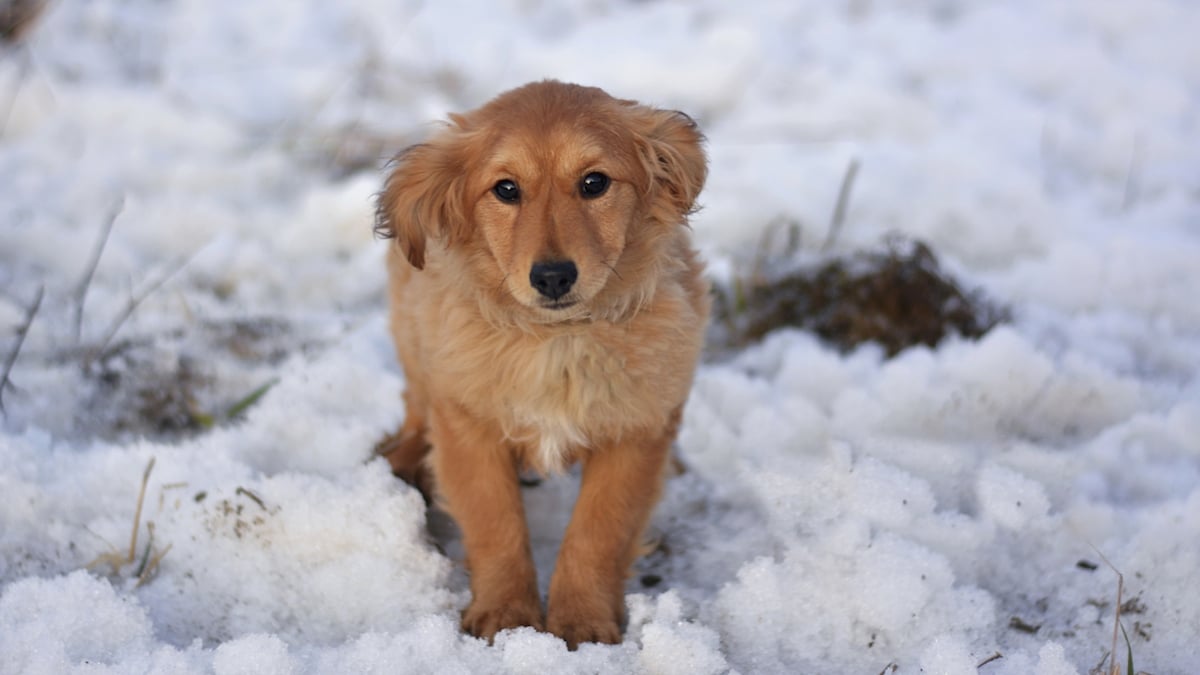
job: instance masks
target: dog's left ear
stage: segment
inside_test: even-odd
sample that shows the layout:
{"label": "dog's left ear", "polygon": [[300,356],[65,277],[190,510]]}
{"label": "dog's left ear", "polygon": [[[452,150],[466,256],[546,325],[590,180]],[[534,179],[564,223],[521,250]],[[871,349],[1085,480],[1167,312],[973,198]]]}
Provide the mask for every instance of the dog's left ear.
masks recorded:
{"label": "dog's left ear", "polygon": [[682,112],[635,106],[632,110],[637,137],[635,141],[640,159],[651,183],[647,186],[653,201],[663,200],[672,207],[675,217],[681,218],[697,210],[696,200],[704,185],[707,174],[707,161],[703,148],[704,138],[693,119]]}
{"label": "dog's left ear", "polygon": [[392,163],[393,167],[382,192],[378,195],[374,231],[379,238],[394,238],[412,266],[423,270],[427,240],[463,237],[468,224],[463,210],[464,172],[461,162],[457,161],[456,138],[459,131],[450,127],[428,142],[412,146],[398,154]]}

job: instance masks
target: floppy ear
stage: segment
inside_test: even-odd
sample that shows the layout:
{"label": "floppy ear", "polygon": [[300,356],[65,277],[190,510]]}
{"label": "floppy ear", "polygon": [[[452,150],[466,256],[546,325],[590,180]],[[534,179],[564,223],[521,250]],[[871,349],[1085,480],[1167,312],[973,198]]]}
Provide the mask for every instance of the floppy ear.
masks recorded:
{"label": "floppy ear", "polygon": [[464,170],[448,135],[455,132],[449,130],[427,143],[415,145],[400,152],[392,161],[394,167],[377,199],[374,231],[379,238],[395,238],[411,264],[418,269],[424,269],[427,238],[444,239],[462,236],[467,225],[464,209]]}
{"label": "floppy ear", "polygon": [[652,202],[669,205],[676,220],[696,211],[696,200],[704,185],[707,174],[707,161],[702,146],[704,138],[691,118],[682,112],[635,106],[633,112],[637,151],[649,180],[648,190]]}

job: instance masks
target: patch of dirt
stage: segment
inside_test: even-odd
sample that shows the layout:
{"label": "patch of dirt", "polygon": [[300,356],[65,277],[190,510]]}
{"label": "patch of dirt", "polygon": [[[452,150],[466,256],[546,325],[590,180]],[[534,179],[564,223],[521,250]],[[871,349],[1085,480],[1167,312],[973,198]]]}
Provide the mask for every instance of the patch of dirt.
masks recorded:
{"label": "patch of dirt", "polygon": [[714,330],[709,342],[718,350],[740,349],[783,327],[793,327],[810,331],[844,352],[867,342],[879,343],[890,358],[911,345],[935,346],[950,334],[976,339],[1007,318],[1007,312],[975,291],[965,290],[941,268],[935,253],[920,241],[893,240],[881,251],[865,251],[758,274],[735,284],[733,288],[717,288],[714,306]]}

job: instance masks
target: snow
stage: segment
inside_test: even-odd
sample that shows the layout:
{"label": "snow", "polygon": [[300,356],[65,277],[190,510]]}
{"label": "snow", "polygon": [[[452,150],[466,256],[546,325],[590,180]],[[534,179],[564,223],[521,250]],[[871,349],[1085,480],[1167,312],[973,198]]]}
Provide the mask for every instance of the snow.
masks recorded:
{"label": "snow", "polygon": [[[858,672],[1064,675],[1089,672],[1110,650],[1118,569],[1125,580],[1123,622],[1139,671],[1193,673],[1200,659],[1200,302],[1200,5],[1181,0],[724,2],[253,2],[105,0],[52,4],[24,43],[0,55],[0,355],[6,356],[39,285],[46,293],[12,373],[0,435],[0,673],[715,673]],[[958,278],[1010,307],[1012,320],[981,339],[908,349],[889,361],[870,345],[844,354],[806,334],[786,330],[700,370],[678,440],[687,472],[670,480],[653,525],[664,546],[639,563],[628,585],[625,643],[568,650],[557,638],[528,629],[502,633],[492,646],[460,633],[456,618],[469,597],[458,544],[411,489],[392,478],[370,448],[402,420],[401,382],[384,321],[383,243],[372,240],[372,198],[388,155],[423,136],[448,112],[472,108],[504,89],[544,76],[576,81],[694,115],[708,136],[712,171],[693,230],[715,280],[729,280],[775,220],[797,223],[807,256],[823,243],[840,182],[852,158],[861,166],[835,253],[875,245],[890,231],[924,239]],[[576,488],[570,476],[524,490],[543,591]],[[159,391],[177,391],[173,405],[214,416],[214,428],[186,433],[137,421]],[[114,570],[100,558],[126,555],[143,470],[153,457],[134,562]],[[118,213],[85,296],[77,294],[109,213]],[[236,420],[229,407],[266,384],[267,393]],[[150,551],[163,557],[141,584],[134,573]],[[127,321],[117,321],[132,297],[146,294]]]}

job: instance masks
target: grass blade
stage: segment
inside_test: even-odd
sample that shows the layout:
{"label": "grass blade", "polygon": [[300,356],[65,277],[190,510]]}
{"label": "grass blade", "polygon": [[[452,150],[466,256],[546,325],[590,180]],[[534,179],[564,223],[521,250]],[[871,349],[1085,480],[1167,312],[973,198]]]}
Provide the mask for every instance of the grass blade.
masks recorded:
{"label": "grass blade", "polygon": [[256,403],[273,386],[278,383],[278,379],[272,379],[257,388],[241,399],[230,406],[226,413],[227,418],[232,418],[241,414]]}

